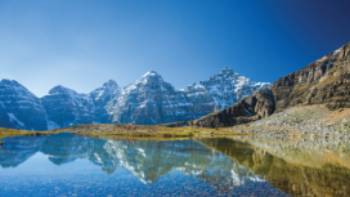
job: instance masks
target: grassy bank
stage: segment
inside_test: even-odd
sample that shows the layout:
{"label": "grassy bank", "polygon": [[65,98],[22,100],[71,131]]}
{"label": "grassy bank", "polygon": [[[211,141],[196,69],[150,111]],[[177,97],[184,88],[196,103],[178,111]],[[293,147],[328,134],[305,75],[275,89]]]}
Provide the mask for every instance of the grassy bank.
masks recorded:
{"label": "grassy bank", "polygon": [[77,134],[90,136],[101,137],[116,138],[139,139],[162,139],[185,138],[197,138],[218,137],[228,136],[240,134],[235,132],[229,128],[220,128],[216,129],[208,128],[184,127],[178,127],[156,126],[124,125],[102,124],[98,125],[85,125],[62,129],[56,130],[53,132],[69,132]]}
{"label": "grassy bank", "polygon": [[10,129],[4,128],[0,128],[0,139],[5,138],[3,137],[20,136],[33,136],[46,135],[53,134],[57,131],[36,131],[22,130]]}
{"label": "grassy bank", "polygon": [[236,135],[241,134],[235,132],[230,128],[219,128],[215,129],[209,128],[183,127],[152,126],[128,125],[100,124],[95,125],[81,125],[62,129],[58,129],[49,131],[31,131],[8,129],[0,129],[0,138],[14,136],[26,136],[47,135],[61,133],[72,133],[80,135],[90,136],[97,137],[103,137],[115,139],[155,139],[159,140],[164,139],[168,140],[171,139],[178,139],[199,138],[222,137]]}

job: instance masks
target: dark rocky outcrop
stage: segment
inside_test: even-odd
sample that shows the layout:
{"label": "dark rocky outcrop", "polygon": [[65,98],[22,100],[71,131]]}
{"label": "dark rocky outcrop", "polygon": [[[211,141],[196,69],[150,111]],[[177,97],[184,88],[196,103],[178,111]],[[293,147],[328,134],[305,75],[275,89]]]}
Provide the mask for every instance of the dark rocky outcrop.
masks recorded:
{"label": "dark rocky outcrop", "polygon": [[271,90],[268,87],[259,91],[253,95],[247,97],[239,102],[235,105],[222,111],[217,113],[211,114],[193,122],[192,124],[197,126],[208,127],[216,127],[229,126],[233,125],[246,123],[252,121],[271,115],[275,111],[275,106],[274,97]]}
{"label": "dark rocky outcrop", "polygon": [[220,112],[208,115],[198,120],[192,122],[193,125],[199,126],[210,127],[231,126],[256,120],[269,115],[275,112],[279,112],[291,107],[298,105],[324,104],[330,109],[337,109],[346,107],[350,107],[350,42],[342,47],[318,60],[304,68],[279,79],[272,86],[268,94],[266,90],[258,92],[251,96],[247,97],[231,107]]}

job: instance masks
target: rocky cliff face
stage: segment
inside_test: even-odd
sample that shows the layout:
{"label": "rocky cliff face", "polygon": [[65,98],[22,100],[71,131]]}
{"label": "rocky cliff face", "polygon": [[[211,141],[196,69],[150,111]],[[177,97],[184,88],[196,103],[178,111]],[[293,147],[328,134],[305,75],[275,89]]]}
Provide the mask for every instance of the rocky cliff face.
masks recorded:
{"label": "rocky cliff face", "polygon": [[192,122],[193,125],[204,127],[217,127],[230,126],[238,124],[241,124],[256,120],[270,115],[274,112],[275,108],[274,96],[273,96],[272,92],[269,88],[265,88],[252,95],[245,98],[233,106],[222,111],[216,113],[210,114]]}
{"label": "rocky cliff face", "polygon": [[255,93],[253,96],[247,97],[233,106],[223,111],[206,116],[196,121],[191,123],[198,126],[216,127],[221,126],[231,126],[256,120],[276,112],[282,111],[290,107],[298,105],[324,104],[331,109],[335,109],[345,107],[350,107],[350,43],[349,43],[300,70],[281,78],[273,84],[271,91],[267,91]]}
{"label": "rocky cliff face", "polygon": [[0,81],[0,127],[14,128],[18,129],[39,130],[43,130],[47,129],[46,120],[46,115],[45,110],[42,106],[40,100],[19,83],[17,81],[4,79]]}
{"label": "rocky cliff face", "polygon": [[281,111],[286,108],[300,104],[327,104],[328,107],[334,109],[342,107],[350,107],[350,50],[350,43],[349,43],[316,61],[303,69],[283,77],[275,82],[272,89],[276,100],[276,107],[277,111]]}

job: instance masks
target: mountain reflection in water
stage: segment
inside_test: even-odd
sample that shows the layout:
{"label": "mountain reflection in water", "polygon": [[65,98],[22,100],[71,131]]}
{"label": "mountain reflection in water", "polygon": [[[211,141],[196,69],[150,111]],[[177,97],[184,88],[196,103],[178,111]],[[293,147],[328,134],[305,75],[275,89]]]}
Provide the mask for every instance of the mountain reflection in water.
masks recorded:
{"label": "mountain reflection in water", "polygon": [[349,193],[350,170],[344,166],[340,167],[332,163],[321,167],[314,167],[290,162],[276,154],[271,154],[250,144],[227,139],[183,140],[179,141],[137,141],[98,139],[70,134],[57,134],[59,135],[32,137],[14,137],[2,139],[3,143],[0,147],[0,196],[101,196],[230,196],[308,196],[312,195],[321,196],[344,196]]}

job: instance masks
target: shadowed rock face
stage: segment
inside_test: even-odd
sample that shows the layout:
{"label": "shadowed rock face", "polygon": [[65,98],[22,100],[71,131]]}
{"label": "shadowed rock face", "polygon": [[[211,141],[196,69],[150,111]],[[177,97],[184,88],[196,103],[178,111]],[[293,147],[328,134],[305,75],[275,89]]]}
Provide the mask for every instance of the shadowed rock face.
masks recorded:
{"label": "shadowed rock face", "polygon": [[192,123],[193,125],[208,127],[231,126],[256,120],[270,115],[275,112],[279,112],[291,107],[298,105],[324,104],[330,109],[336,109],[350,106],[350,43],[325,56],[304,68],[279,79],[273,85],[270,90],[265,90],[258,92],[251,96],[247,97],[231,107],[217,113],[206,116]]}
{"label": "shadowed rock face", "polygon": [[226,109],[220,112],[206,116],[200,119],[193,122],[193,126],[194,125],[205,127],[217,127],[228,126],[245,123],[259,119],[270,115],[274,112],[275,108],[275,103],[273,95],[271,89],[265,88],[251,96],[247,97],[232,107]]}

